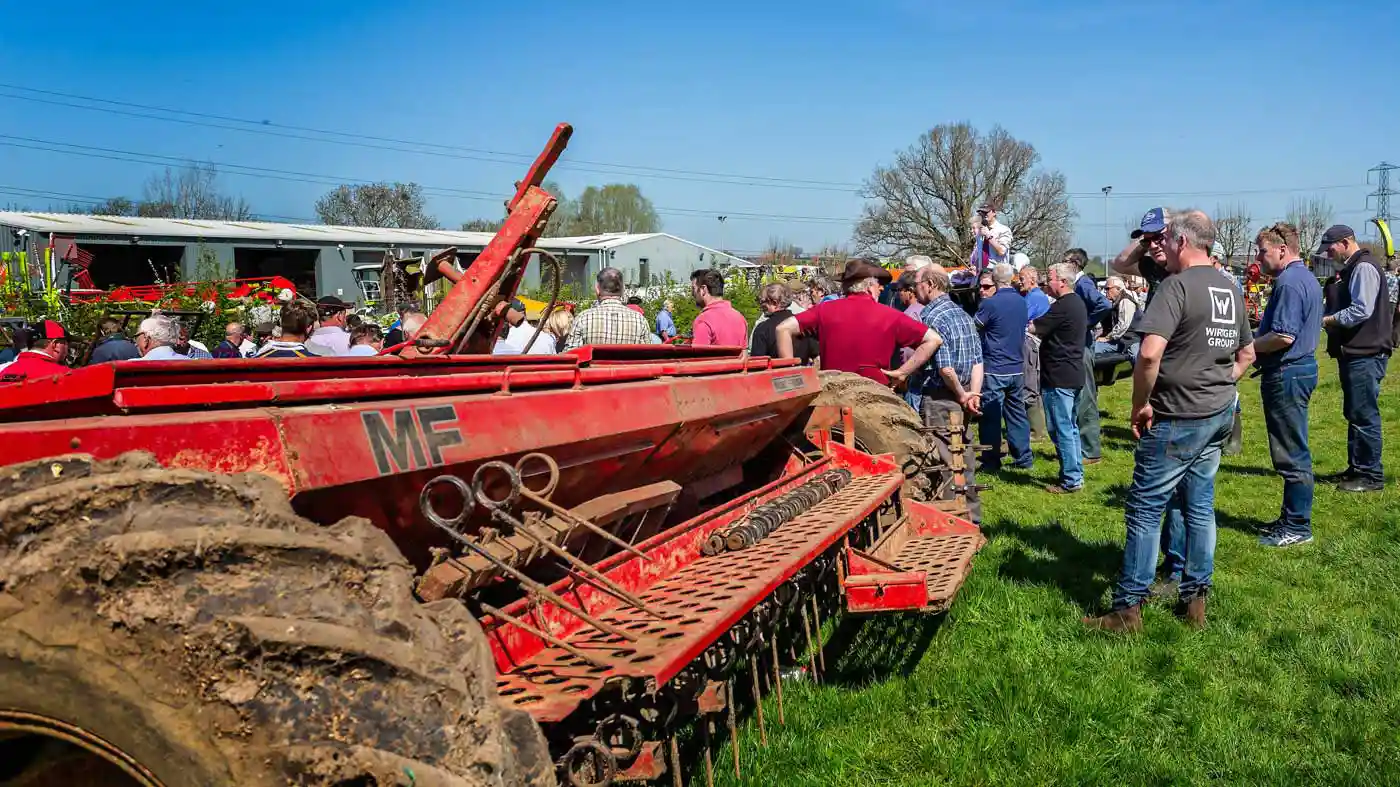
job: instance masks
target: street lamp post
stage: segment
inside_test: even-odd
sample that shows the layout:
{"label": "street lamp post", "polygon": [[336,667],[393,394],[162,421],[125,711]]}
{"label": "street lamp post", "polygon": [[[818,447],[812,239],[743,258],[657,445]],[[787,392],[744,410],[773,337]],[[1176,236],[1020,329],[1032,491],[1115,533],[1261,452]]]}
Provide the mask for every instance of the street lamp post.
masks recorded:
{"label": "street lamp post", "polygon": [[724,234],[724,225],[727,219],[728,218],[724,215],[717,216],[720,227],[720,251],[725,251]]}
{"label": "street lamp post", "polygon": [[1102,260],[1105,276],[1107,275],[1108,267],[1108,257],[1110,253],[1109,232],[1109,195],[1112,190],[1113,186],[1104,186],[1101,190],[1104,196],[1104,250]]}

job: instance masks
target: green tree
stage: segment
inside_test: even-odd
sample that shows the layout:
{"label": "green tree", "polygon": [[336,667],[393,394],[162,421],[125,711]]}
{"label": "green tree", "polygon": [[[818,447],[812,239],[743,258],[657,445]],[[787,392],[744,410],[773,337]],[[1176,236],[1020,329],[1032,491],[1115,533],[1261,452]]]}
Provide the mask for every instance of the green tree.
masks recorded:
{"label": "green tree", "polygon": [[317,215],[324,224],[333,225],[379,227],[409,229],[439,229],[438,221],[427,213],[425,197],[419,184],[394,182],[351,185],[341,185],[322,196],[315,204]]}
{"label": "green tree", "polygon": [[661,227],[661,222],[655,208],[635,184],[611,184],[600,187],[588,186],[577,200],[569,205],[569,215],[565,217],[569,225],[567,234],[578,235],[612,232],[642,233],[657,232]]}

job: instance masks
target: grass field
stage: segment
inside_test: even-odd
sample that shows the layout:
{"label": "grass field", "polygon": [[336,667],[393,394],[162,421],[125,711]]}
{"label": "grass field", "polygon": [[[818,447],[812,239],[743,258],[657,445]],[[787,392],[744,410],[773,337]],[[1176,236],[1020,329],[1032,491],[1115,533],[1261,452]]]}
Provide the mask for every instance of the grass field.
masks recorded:
{"label": "grass field", "polygon": [[[1217,484],[1219,537],[1208,630],[1194,633],[1174,618],[1166,602],[1147,609],[1143,634],[1128,638],[1083,630],[1079,617],[1104,605],[1120,562],[1123,532],[1122,503],[1132,473],[1132,440],[1126,421],[1131,383],[1103,389],[1105,462],[1088,470],[1087,493],[1066,498],[1047,495],[1039,487],[1055,478],[1048,445],[1036,445],[1037,467],[1030,475],[1003,473],[984,497],[987,544],[947,618],[896,617],[842,626],[828,646],[827,684],[787,683],[785,727],[776,727],[773,699],[768,699],[768,747],[760,747],[753,718],[741,730],[742,780],[734,780],[727,751],[717,753],[718,784],[797,785],[963,785],[1400,784],[1400,492],[1393,482],[1400,461],[1400,375],[1394,368],[1382,391],[1387,460],[1392,482],[1384,494],[1353,496],[1319,484],[1315,506],[1315,543],[1278,552],[1261,548],[1248,528],[1277,516],[1282,486],[1270,467],[1256,380],[1243,383],[1245,452],[1223,461]],[[1346,429],[1334,364],[1326,360],[1312,405],[1311,440],[1319,474],[1345,467]]]}

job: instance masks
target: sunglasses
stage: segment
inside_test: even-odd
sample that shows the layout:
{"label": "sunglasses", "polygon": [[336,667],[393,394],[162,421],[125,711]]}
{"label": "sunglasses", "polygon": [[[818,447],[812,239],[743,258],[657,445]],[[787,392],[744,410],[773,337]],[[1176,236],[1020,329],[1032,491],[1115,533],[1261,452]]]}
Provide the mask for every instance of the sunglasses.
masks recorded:
{"label": "sunglasses", "polygon": [[1141,237],[1145,243],[1150,244],[1160,242],[1165,239],[1164,233],[1144,233]]}
{"label": "sunglasses", "polygon": [[978,289],[994,289],[994,284],[980,284]]}

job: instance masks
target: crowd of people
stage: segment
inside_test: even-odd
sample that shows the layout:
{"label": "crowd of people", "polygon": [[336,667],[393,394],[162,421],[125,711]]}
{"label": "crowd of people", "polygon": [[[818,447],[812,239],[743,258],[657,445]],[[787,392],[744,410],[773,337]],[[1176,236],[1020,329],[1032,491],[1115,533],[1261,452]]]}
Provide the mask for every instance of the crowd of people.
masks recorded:
{"label": "crowd of people", "polygon": [[[1222,456],[1239,450],[1242,410],[1237,382],[1252,369],[1261,379],[1260,408],[1283,492],[1279,516],[1260,527],[1260,544],[1281,549],[1313,541],[1311,514],[1316,482],[1308,439],[1309,402],[1318,382],[1317,351],[1321,342],[1338,365],[1348,446],[1347,468],[1329,477],[1344,492],[1369,493],[1384,489],[1379,391],[1391,352],[1400,339],[1400,284],[1344,225],[1328,228],[1317,251],[1339,266],[1324,288],[1304,261],[1297,228],[1280,222],[1258,232],[1256,262],[1274,281],[1256,332],[1251,329],[1240,280],[1229,272],[1211,219],[1201,210],[1151,209],[1114,260],[1103,291],[1085,270],[1090,257],[1075,247],[1041,272],[1010,251],[1013,239],[991,203],[978,208],[969,265],[951,273],[922,254],[908,257],[899,276],[866,260],[850,260],[836,281],[826,277],[764,286],[754,326],[725,298],[725,279],[718,270],[700,269],[691,276],[691,294],[699,311],[691,326],[693,346],[746,346],[751,355],[798,359],[896,388],[929,428],[976,420],[984,453],[966,463],[972,519],[980,520],[976,475],[1034,468],[1033,440],[1048,439],[1055,449],[1058,477],[1044,491],[1068,496],[1086,489],[1086,468],[1103,461],[1095,361],[1119,353],[1134,366],[1130,422],[1137,441],[1133,479],[1126,498],[1127,540],[1111,610],[1084,623],[1096,628],[1133,632],[1141,627],[1141,606],[1149,596],[1177,593],[1179,613],[1193,625],[1204,625],[1206,596],[1211,586],[1215,543],[1214,482]],[[161,313],[145,318],[131,339],[116,320],[104,320],[89,362],[372,355],[415,339],[428,317],[408,307],[388,332],[349,313],[349,304],[332,296],[284,304],[278,326],[228,323],[224,339],[212,350],[190,339],[189,326]],[[597,274],[594,304],[580,313],[556,308],[539,326],[528,322],[526,305],[516,298],[496,305],[504,324],[492,352],[499,354],[551,354],[587,346],[657,344],[679,337],[670,300],[650,322],[637,298],[626,300],[622,272],[606,267]],[[45,319],[15,341],[22,350],[0,364],[0,380],[13,381],[65,371],[71,338],[60,323]],[[958,276],[976,284],[975,308],[953,299]]]}
{"label": "crowd of people", "polygon": [[[194,361],[212,359],[263,358],[306,358],[318,356],[374,356],[386,347],[412,339],[427,319],[419,309],[406,308],[388,335],[379,325],[348,313],[351,306],[335,296],[325,296],[313,304],[302,299],[282,305],[277,323],[261,323],[251,330],[241,322],[226,323],[224,337],[213,349],[191,337],[189,324],[174,316],[155,312],[139,322],[130,337],[122,321],[107,316],[98,323],[98,337],[86,359],[88,365],[131,360],[154,361]],[[67,371],[72,337],[58,321],[48,320],[15,332],[8,357],[0,356],[0,382],[11,382]]]}

